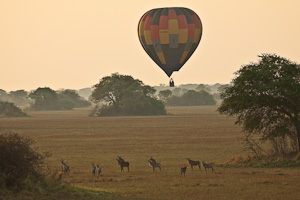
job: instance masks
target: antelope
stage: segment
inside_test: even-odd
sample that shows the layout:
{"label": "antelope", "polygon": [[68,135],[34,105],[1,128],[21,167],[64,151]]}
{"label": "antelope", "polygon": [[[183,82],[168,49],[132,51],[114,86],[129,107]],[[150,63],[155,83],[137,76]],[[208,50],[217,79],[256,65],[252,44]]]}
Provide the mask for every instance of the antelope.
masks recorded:
{"label": "antelope", "polygon": [[187,167],[187,165],[184,166],[186,167],[182,167],[181,170],[181,176],[183,174],[185,178],[185,174]]}
{"label": "antelope", "polygon": [[129,162],[122,161],[118,159],[116,159],[121,168],[121,172],[125,170],[122,168],[126,167],[127,167],[127,168],[129,172]]}
{"label": "antelope", "polygon": [[188,158],[186,158],[186,159],[190,165],[193,172],[193,166],[198,166],[200,170],[201,168],[200,161],[195,161],[191,160]]}
{"label": "antelope", "polygon": [[160,163],[156,163],[156,162],[153,158],[152,160],[152,156],[149,161],[148,159],[149,164],[153,169],[153,173],[155,170],[155,168],[159,168],[161,172],[161,164]]}
{"label": "antelope", "polygon": [[119,161],[124,162],[126,161],[120,156],[117,156]]}
{"label": "antelope", "polygon": [[92,174],[95,175],[97,170],[95,165],[96,164],[92,163],[92,168],[93,166],[92,170]]}
{"label": "antelope", "polygon": [[152,158],[152,155],[149,161],[153,162],[151,163],[156,163],[156,160]]}
{"label": "antelope", "polygon": [[205,172],[207,168],[211,168],[212,169],[212,173],[213,173],[213,169],[214,171],[213,166],[212,164],[208,164],[204,162],[206,161],[202,161],[202,164],[205,169]]}
{"label": "antelope", "polygon": [[65,163],[63,162],[65,161],[61,160],[61,165],[62,173],[68,173],[70,171],[70,167]]}
{"label": "antelope", "polygon": [[61,171],[64,172],[65,170],[65,164],[63,160],[61,160]]}
{"label": "antelope", "polygon": [[97,168],[98,178],[101,174],[102,176],[102,170],[99,165],[100,164],[97,164]]}

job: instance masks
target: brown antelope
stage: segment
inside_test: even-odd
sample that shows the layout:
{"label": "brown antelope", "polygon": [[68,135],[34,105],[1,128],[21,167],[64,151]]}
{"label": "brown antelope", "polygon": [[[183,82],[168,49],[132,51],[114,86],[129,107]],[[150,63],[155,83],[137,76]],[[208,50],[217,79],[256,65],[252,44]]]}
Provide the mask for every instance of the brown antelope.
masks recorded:
{"label": "brown antelope", "polygon": [[97,171],[96,167],[94,163],[92,163],[92,174],[95,175],[96,175],[96,171]]}
{"label": "brown antelope", "polygon": [[117,156],[119,161],[124,162],[126,161],[120,156]]}
{"label": "brown antelope", "polygon": [[187,170],[187,165],[184,166],[186,167],[182,167],[181,170],[181,176],[183,174],[185,178],[186,168]]}
{"label": "brown antelope", "polygon": [[65,164],[63,160],[61,160],[61,171],[64,172],[65,170]]}
{"label": "brown antelope", "polygon": [[121,168],[121,172],[125,170],[122,168],[127,167],[127,168],[129,172],[129,164],[130,166],[129,162],[118,160],[120,159],[116,159]]}
{"label": "brown antelope", "polygon": [[152,163],[156,163],[156,160],[152,158],[152,155],[150,159],[150,160]]}
{"label": "brown antelope", "polygon": [[155,170],[155,168],[159,168],[161,172],[161,164],[160,163],[156,163],[156,162],[153,158],[152,160],[152,156],[149,161],[148,159],[149,164],[153,169],[153,173]]}
{"label": "brown antelope", "polygon": [[190,165],[193,172],[193,166],[198,166],[200,170],[201,168],[201,166],[200,161],[195,161],[191,160],[188,158],[186,158],[186,159]]}
{"label": "brown antelope", "polygon": [[65,173],[66,174],[70,171],[70,167],[62,160],[61,161],[61,165],[62,173]]}
{"label": "brown antelope", "polygon": [[97,165],[97,169],[98,177],[102,175],[102,170],[99,165],[98,163]]}
{"label": "brown antelope", "polygon": [[205,172],[207,168],[211,168],[213,174],[213,169],[214,171],[213,166],[212,164],[208,164],[204,162],[206,161],[202,161],[202,164],[205,169]]}

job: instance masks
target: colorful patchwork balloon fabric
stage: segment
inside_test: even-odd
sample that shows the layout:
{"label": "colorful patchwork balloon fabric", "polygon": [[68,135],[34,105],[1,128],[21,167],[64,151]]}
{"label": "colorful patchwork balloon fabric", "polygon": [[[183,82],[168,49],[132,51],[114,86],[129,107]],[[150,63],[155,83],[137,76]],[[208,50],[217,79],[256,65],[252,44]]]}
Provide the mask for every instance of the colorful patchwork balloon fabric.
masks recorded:
{"label": "colorful patchwork balloon fabric", "polygon": [[193,11],[187,8],[172,7],[168,8],[163,8],[153,9],[145,13],[141,18],[138,25],[138,33],[139,39],[144,49],[154,62],[170,77],[174,71],[178,71],[186,62],[191,56],[197,47],[201,39],[202,33],[202,24],[198,15]]}

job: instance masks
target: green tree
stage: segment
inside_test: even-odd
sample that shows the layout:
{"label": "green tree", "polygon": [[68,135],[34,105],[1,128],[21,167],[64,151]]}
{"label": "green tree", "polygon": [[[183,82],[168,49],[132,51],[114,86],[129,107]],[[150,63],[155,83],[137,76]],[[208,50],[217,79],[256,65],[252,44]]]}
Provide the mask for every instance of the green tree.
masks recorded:
{"label": "green tree", "polygon": [[166,90],[164,90],[160,91],[158,95],[161,100],[165,102],[171,97],[172,93],[172,91],[168,89]]}
{"label": "green tree", "polygon": [[83,88],[78,90],[78,94],[84,98],[84,99],[88,100],[92,93],[92,88]]}
{"label": "green tree", "polygon": [[63,109],[58,100],[58,96],[56,92],[48,87],[44,87],[46,88],[39,88],[29,94],[29,97],[34,100],[35,100],[34,104],[32,104],[31,108],[34,110],[61,110]]}
{"label": "green tree", "polygon": [[220,85],[217,90],[218,93],[222,93],[226,88],[230,86],[229,84],[222,84],[224,85]]}
{"label": "green tree", "polygon": [[41,169],[44,159],[51,155],[48,153],[40,154],[33,146],[35,142],[28,138],[23,137],[13,133],[0,132],[0,168],[0,187],[22,189],[25,184],[25,180],[29,178],[30,179],[35,182],[39,182],[41,174]]}
{"label": "green tree", "polygon": [[211,91],[211,89],[209,85],[205,84],[199,84],[196,88],[196,89],[194,90],[199,91],[203,90],[210,93]]}
{"label": "green tree", "polygon": [[90,102],[85,100],[83,97],[79,96],[79,95],[75,90],[71,90],[67,89],[68,90],[64,90],[58,93],[60,105],[61,104],[64,108],[69,109],[78,108],[91,106],[91,104]]}
{"label": "green tree", "polygon": [[17,91],[13,91],[9,92],[8,97],[9,95],[9,102],[11,102],[18,106],[23,106],[28,105],[30,104],[30,100],[27,98],[28,94],[25,90],[15,90]]}
{"label": "green tree", "polygon": [[170,106],[196,106],[211,105],[215,105],[216,103],[212,95],[211,95],[207,92],[202,90],[198,92],[194,90],[190,90],[186,92],[186,93],[179,97],[177,96],[173,96],[169,98],[166,104]]}
{"label": "green tree", "polygon": [[4,102],[0,101],[0,117],[23,117],[27,116],[27,114],[23,112],[22,111],[19,107],[16,106],[12,103],[8,102]]}
{"label": "green tree", "polygon": [[124,75],[120,75],[117,73],[115,73],[110,76],[103,77],[98,84],[94,86],[94,90],[91,96],[91,100],[97,104],[95,113],[102,116],[115,115],[161,115],[166,114],[165,108],[162,102],[154,98],[155,89],[149,86],[143,84],[141,80],[133,79],[133,77]]}
{"label": "green tree", "polygon": [[225,88],[221,95],[223,101],[218,111],[223,114],[237,117],[236,124],[242,125],[244,131],[245,131],[247,138],[255,134],[260,136],[260,141],[268,141],[272,143],[276,153],[283,153],[286,148],[286,140],[289,139],[291,147],[296,147],[296,151],[300,151],[300,66],[295,63],[285,58],[272,54],[262,54],[258,62],[245,65],[235,73],[236,77],[232,80],[232,84]]}
{"label": "green tree", "polygon": [[177,87],[172,90],[172,94],[176,96],[180,96],[181,94],[181,90],[183,90],[179,87]]}
{"label": "green tree", "polygon": [[91,103],[85,100],[76,93],[76,91],[72,90],[63,90],[59,92],[57,92],[47,87],[43,88],[39,88],[31,93],[29,95],[30,98],[35,100],[34,104],[30,107],[34,110],[70,110],[74,108],[86,107],[91,105]]}
{"label": "green tree", "polygon": [[6,91],[2,89],[0,89],[0,101],[8,101],[9,97],[8,99],[8,95]]}

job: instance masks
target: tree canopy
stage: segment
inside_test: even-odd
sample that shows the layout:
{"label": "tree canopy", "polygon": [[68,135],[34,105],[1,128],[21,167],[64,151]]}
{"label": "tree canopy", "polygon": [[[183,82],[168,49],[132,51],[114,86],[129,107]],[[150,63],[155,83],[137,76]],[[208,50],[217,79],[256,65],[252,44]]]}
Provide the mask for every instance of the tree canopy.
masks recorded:
{"label": "tree canopy", "polygon": [[203,90],[202,90],[198,92],[194,90],[188,90],[186,93],[181,96],[172,96],[167,100],[166,105],[171,106],[197,106],[212,105],[216,105],[216,101],[214,99],[212,95],[211,95],[207,92]]}
{"label": "tree canopy", "polygon": [[74,108],[82,107],[86,107],[91,105],[91,103],[85,100],[81,97],[73,90],[65,90],[58,92],[55,91],[47,87],[43,88],[39,88],[29,94],[30,98],[35,100],[34,104],[30,107],[34,110],[70,110]]}
{"label": "tree canopy", "polygon": [[236,76],[232,81],[231,85],[224,89],[220,97],[224,100],[218,110],[220,113],[237,117],[236,124],[242,125],[244,131],[250,136],[254,134],[260,135],[261,141],[271,141],[276,152],[286,152],[287,145],[293,151],[300,151],[300,66],[296,63],[274,54],[262,54],[258,62],[242,66],[235,74]]}
{"label": "tree canopy", "polygon": [[159,94],[158,95],[161,100],[165,102],[171,97],[172,93],[172,91],[168,89],[169,90],[163,90],[159,91]]}
{"label": "tree canopy", "polygon": [[9,96],[9,102],[12,102],[18,106],[25,106],[30,104],[30,100],[27,98],[28,94],[26,91],[22,90],[18,90],[14,91],[11,91],[8,96]]}
{"label": "tree canopy", "polygon": [[27,116],[27,114],[23,112],[20,108],[14,105],[13,103],[0,101],[0,117],[23,117]]}
{"label": "tree canopy", "polygon": [[91,104],[90,102],[85,100],[83,97],[79,96],[79,94],[74,90],[66,89],[68,90],[63,90],[58,93],[59,98],[59,102],[60,100],[61,104],[63,104],[65,108],[69,109],[85,107],[91,106]]}
{"label": "tree canopy", "polygon": [[155,93],[155,89],[147,85],[144,85],[143,82],[130,76],[126,75],[120,75],[117,73],[115,73],[110,76],[103,77],[98,84],[94,85],[94,90],[91,96],[92,101],[98,105],[96,108],[95,113],[97,115],[103,116],[124,115],[162,115],[167,114],[163,103],[155,98],[154,93]]}

